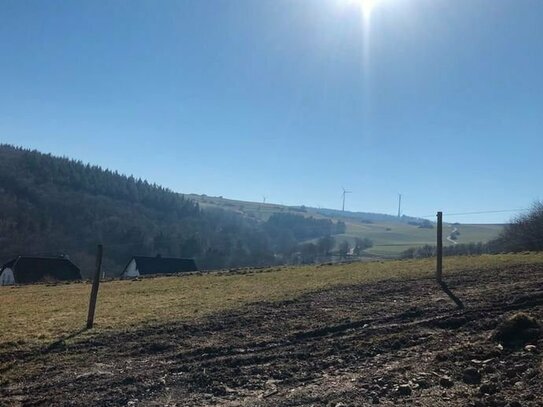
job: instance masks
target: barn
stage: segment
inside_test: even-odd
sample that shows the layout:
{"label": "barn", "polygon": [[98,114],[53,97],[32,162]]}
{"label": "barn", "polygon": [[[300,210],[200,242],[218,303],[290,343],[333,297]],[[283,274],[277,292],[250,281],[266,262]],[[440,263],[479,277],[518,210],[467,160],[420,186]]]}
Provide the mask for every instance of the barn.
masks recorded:
{"label": "barn", "polygon": [[198,271],[195,263],[193,259],[177,258],[171,258],[158,256],[154,257],[138,256],[134,256],[128,263],[121,275],[121,278],[131,278],[143,275],[164,274],[173,274],[187,272]]}
{"label": "barn", "polygon": [[66,281],[81,280],[80,269],[66,257],[41,257],[19,256],[0,266],[0,286],[6,285],[35,283],[37,282]]}

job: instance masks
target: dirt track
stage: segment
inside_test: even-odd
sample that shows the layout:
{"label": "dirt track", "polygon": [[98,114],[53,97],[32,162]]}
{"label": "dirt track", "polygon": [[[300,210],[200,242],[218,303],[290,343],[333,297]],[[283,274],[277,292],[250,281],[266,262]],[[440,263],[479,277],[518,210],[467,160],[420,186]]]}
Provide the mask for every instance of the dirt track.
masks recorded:
{"label": "dirt track", "polygon": [[[448,279],[451,287],[466,303],[466,311],[456,311],[452,303],[441,294],[432,280],[424,279],[353,286],[328,290],[304,296],[294,301],[256,304],[195,323],[162,325],[100,336],[89,341],[68,345],[61,343],[39,352],[1,353],[0,405],[153,406],[326,406],[407,405],[430,406],[543,406],[543,339],[538,340],[536,351],[529,352],[522,348],[501,350],[489,337],[496,325],[506,316],[523,310],[543,321],[543,266],[520,266],[491,272],[473,272]],[[471,366],[481,373],[481,384],[463,383],[463,372]]]}

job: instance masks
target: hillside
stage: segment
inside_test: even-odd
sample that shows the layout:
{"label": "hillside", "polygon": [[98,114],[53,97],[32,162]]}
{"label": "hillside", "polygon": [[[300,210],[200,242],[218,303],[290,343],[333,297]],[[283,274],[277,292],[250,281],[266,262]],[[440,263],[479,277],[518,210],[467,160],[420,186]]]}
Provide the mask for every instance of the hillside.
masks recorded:
{"label": "hillside", "polygon": [[[395,256],[408,247],[434,243],[435,230],[419,228],[416,224],[420,219],[379,214],[344,212],[335,210],[288,206],[239,201],[202,195],[183,195],[146,181],[72,160],[6,145],[0,145],[0,242],[0,260],[4,261],[16,255],[69,255],[81,268],[85,277],[93,270],[96,244],[103,243],[105,247],[105,271],[109,277],[119,276],[122,268],[133,255],[160,255],[195,258],[201,270],[237,267],[322,262],[340,258],[336,254],[341,243],[354,248],[358,240],[369,239],[375,246],[360,252],[360,256]],[[461,225],[459,242],[487,241],[495,237],[501,228],[497,225]]]}
{"label": "hillside", "polygon": [[[399,218],[393,215],[363,212],[356,212],[300,206],[287,206],[270,203],[258,203],[235,200],[219,197],[192,194],[187,196],[199,203],[201,207],[229,209],[253,219],[266,220],[274,213],[288,213],[343,222],[347,225],[345,233],[335,235],[336,248],[344,239],[353,248],[356,239],[370,239],[373,243],[373,247],[366,249],[364,253],[371,256],[388,257],[398,256],[401,252],[409,248],[426,245],[434,245],[436,240],[436,230],[432,228],[422,228],[417,225],[429,220],[404,215]],[[496,238],[503,229],[503,224],[453,224],[444,222],[444,238],[454,230],[458,229],[457,243],[466,243],[487,242]],[[450,246],[456,244],[445,238],[444,244]]]}
{"label": "hillside", "polygon": [[[351,242],[357,237],[363,236],[372,239],[374,246],[366,251],[369,254],[380,256],[395,256],[407,249],[413,247],[436,244],[436,228],[421,228],[417,226],[406,223],[384,223],[366,224],[346,221],[347,229],[345,234],[337,235],[335,239],[340,240],[345,239]],[[496,238],[503,229],[503,225],[495,224],[451,224],[445,223],[443,229],[445,246],[452,246],[456,244],[445,238],[456,228],[459,234],[456,243],[464,243],[487,242]]]}
{"label": "hillside", "polygon": [[261,266],[287,263],[296,259],[297,247],[302,241],[345,232],[345,224],[328,219],[296,216],[292,214],[276,214],[263,220],[222,208],[202,207],[197,202],[182,195],[143,180],[125,176],[112,171],[70,160],[2,144],[0,148],[0,219],[1,261],[20,254],[31,255],[68,255],[81,267],[84,275],[89,275],[94,265],[94,256],[97,243],[104,243],[106,274],[111,277],[118,276],[132,255],[157,255],[195,258],[201,270],[245,266]]}

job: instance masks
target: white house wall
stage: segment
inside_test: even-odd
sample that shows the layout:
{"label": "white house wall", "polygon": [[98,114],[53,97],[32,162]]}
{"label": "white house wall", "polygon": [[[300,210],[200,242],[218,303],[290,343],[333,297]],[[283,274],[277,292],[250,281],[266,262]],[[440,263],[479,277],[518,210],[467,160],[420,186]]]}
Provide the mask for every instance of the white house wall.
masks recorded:
{"label": "white house wall", "polygon": [[0,286],[9,285],[14,285],[15,281],[13,272],[11,268],[5,268],[0,275]]}
{"label": "white house wall", "polygon": [[133,258],[128,265],[126,267],[122,275],[124,279],[125,278],[137,277],[141,275],[140,274],[137,268],[137,264]]}

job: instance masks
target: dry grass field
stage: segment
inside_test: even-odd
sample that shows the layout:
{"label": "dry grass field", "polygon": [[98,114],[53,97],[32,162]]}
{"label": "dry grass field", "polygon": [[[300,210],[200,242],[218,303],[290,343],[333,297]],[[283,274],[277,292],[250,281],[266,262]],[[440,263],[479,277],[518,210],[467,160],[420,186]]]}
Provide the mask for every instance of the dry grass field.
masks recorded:
{"label": "dry grass field", "polygon": [[[150,324],[195,320],[218,312],[235,309],[251,303],[288,300],[304,294],[337,286],[391,280],[397,280],[431,276],[434,269],[434,259],[391,261],[251,270],[229,273],[215,273],[170,277],[149,278],[136,281],[108,281],[101,283],[94,329],[77,336],[77,341],[102,332],[125,330]],[[12,287],[0,287],[0,348],[25,347],[56,340],[79,331],[84,327],[90,291],[90,283],[74,283],[54,285],[36,285]],[[468,270],[488,270],[498,267],[543,263],[543,253],[514,254],[454,257],[445,258],[445,275]]]}
{"label": "dry grass field", "polygon": [[[423,407],[467,406],[540,407],[543,394],[543,332],[534,327],[543,319],[543,254],[527,254],[445,258],[445,271],[451,289],[465,302],[466,308],[459,311],[433,281],[433,260],[380,262],[267,269],[143,279],[139,281],[109,281],[101,284],[95,329],[83,331],[90,285],[85,283],[50,286],[40,285],[0,289],[0,406],[156,406],[307,407],[324,406],[415,405]],[[532,326],[516,328],[502,345],[494,334],[512,316],[531,322]]]}

